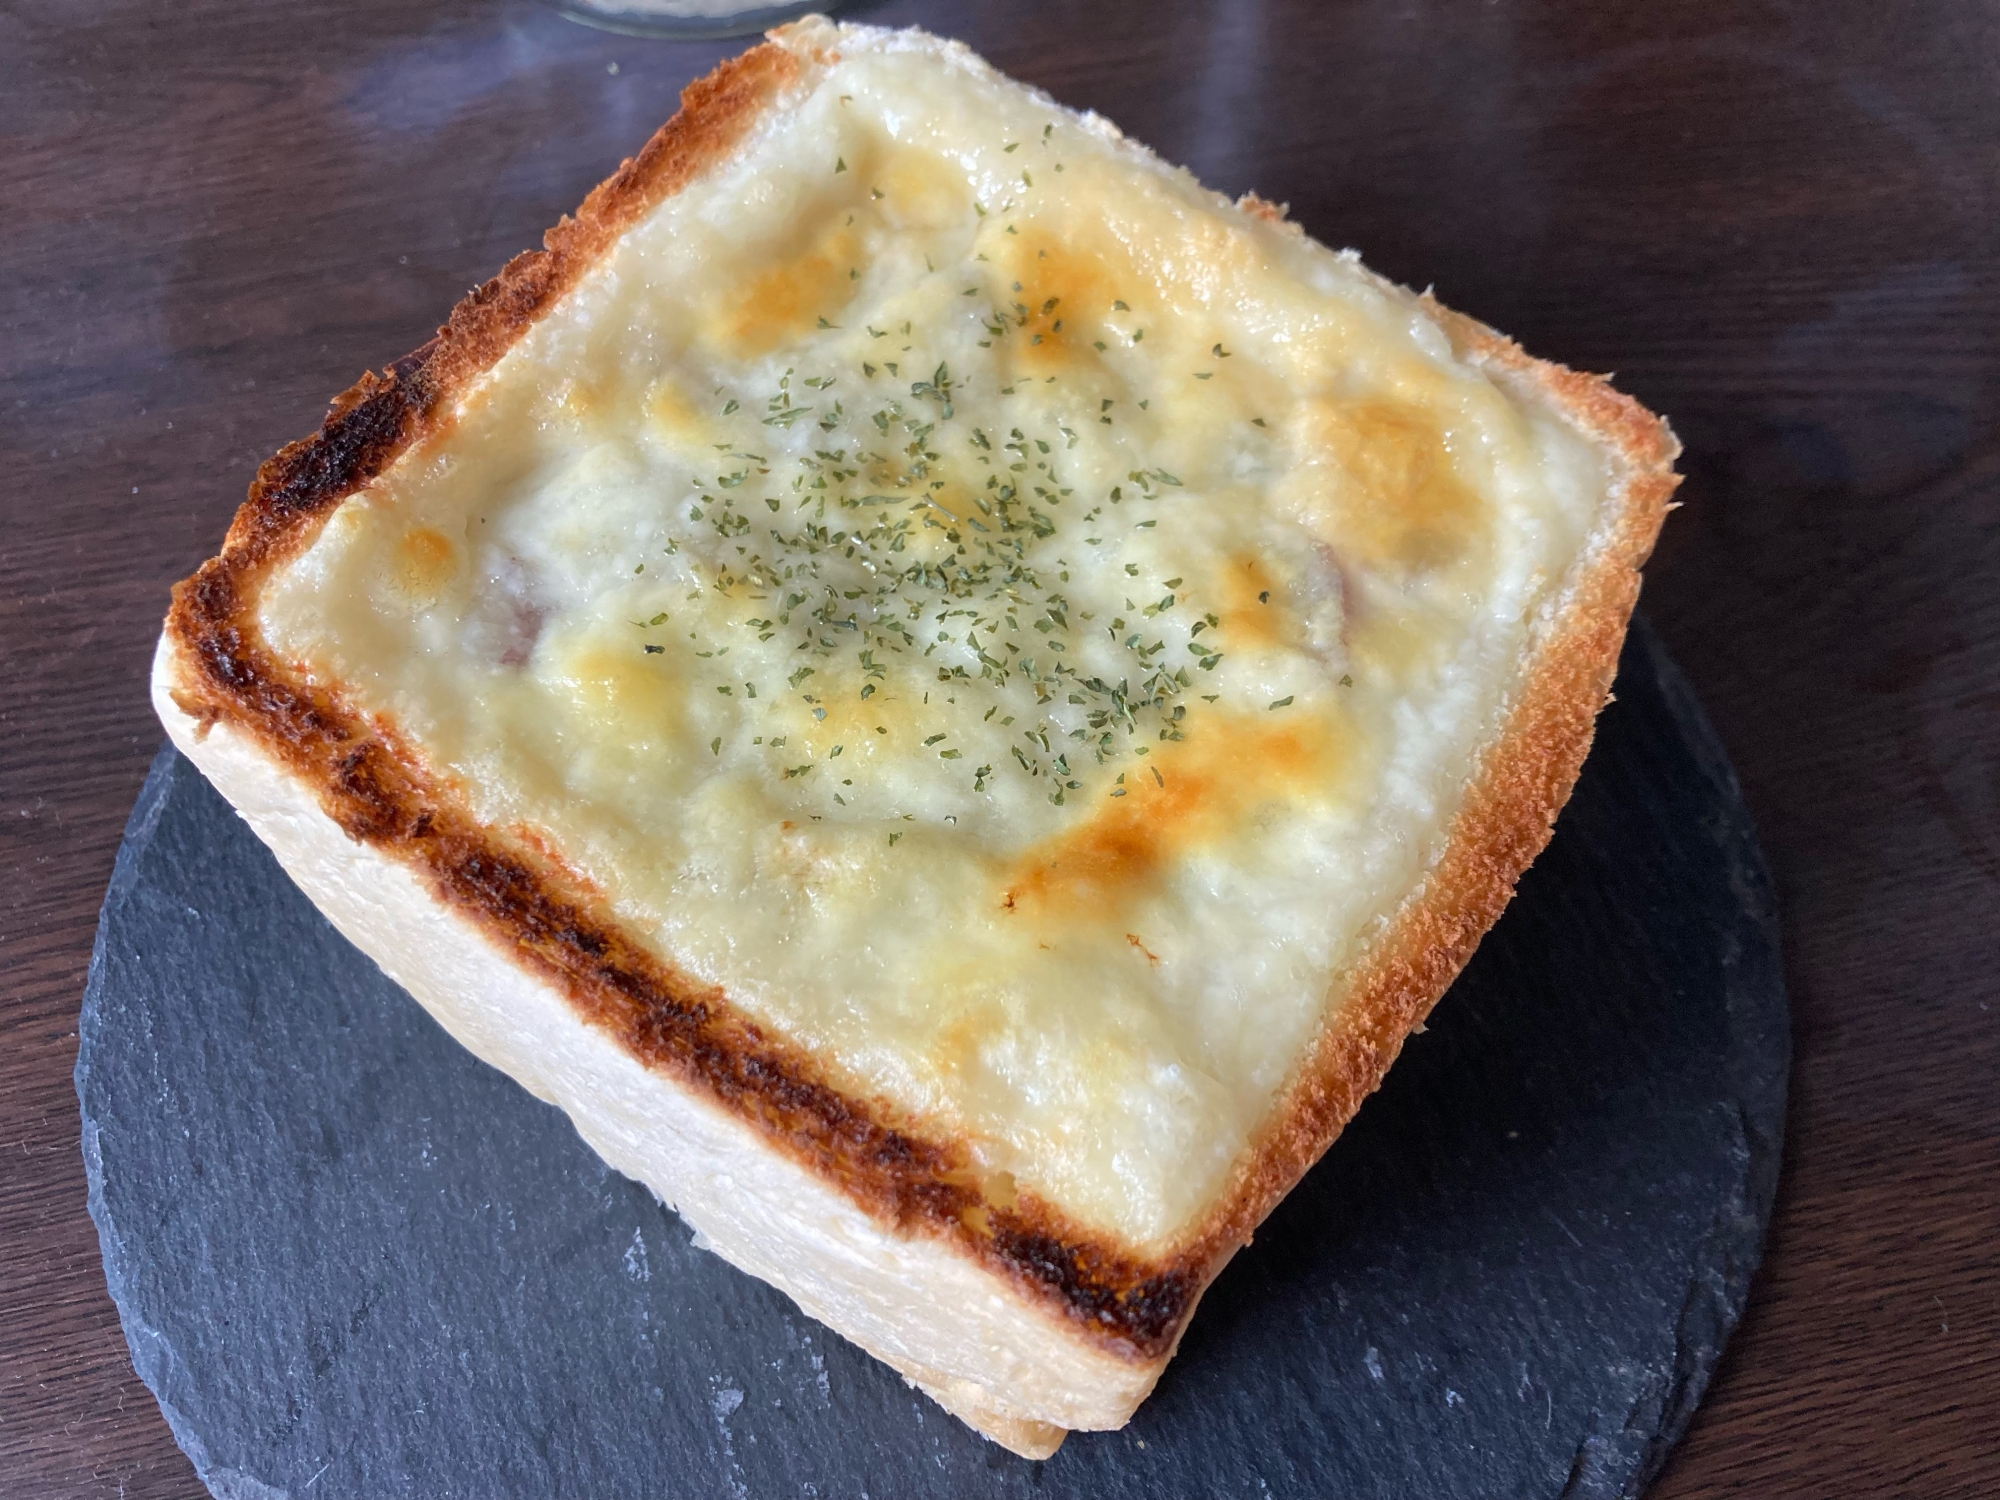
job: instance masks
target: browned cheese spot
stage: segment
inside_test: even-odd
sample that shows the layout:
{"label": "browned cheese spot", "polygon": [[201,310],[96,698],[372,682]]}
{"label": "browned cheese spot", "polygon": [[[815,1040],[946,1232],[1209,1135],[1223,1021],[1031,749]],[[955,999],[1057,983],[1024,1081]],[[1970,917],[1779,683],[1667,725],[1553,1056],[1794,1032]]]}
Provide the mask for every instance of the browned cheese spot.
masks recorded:
{"label": "browned cheese spot", "polygon": [[1183,742],[1162,746],[1126,773],[1124,797],[1102,799],[1082,821],[1029,849],[1005,876],[1001,906],[1009,912],[1033,911],[1068,918],[1111,916],[1152,886],[1171,865],[1192,850],[1230,835],[1260,808],[1337,782],[1346,764],[1345,736],[1338,722],[1323,719],[1274,727],[1241,715],[1217,716]]}
{"label": "browned cheese spot", "polygon": [[1101,248],[1062,241],[1040,232],[1025,231],[1019,236],[994,237],[1011,249],[1007,268],[1012,278],[997,290],[997,299],[1010,314],[1005,346],[1018,373],[1036,377],[1058,375],[1097,364],[1096,342],[1122,336],[1106,332],[1104,320],[1120,297],[1130,298],[1135,278]]}
{"label": "browned cheese spot", "polygon": [[901,231],[935,231],[960,224],[970,213],[971,189],[960,168],[939,154],[920,150],[891,150],[883,153],[879,168],[873,174],[874,189],[883,195],[875,209],[890,228]]}
{"label": "browned cheese spot", "polygon": [[406,593],[416,600],[427,602],[435,599],[451,576],[456,564],[455,550],[450,540],[434,528],[421,526],[412,529],[401,538],[396,550],[397,579]]}
{"label": "browned cheese spot", "polygon": [[1286,601],[1286,591],[1262,558],[1249,554],[1226,561],[1222,573],[1222,625],[1232,642],[1284,645],[1291,641],[1293,615]]}
{"label": "browned cheese spot", "polygon": [[1314,486],[1313,520],[1322,538],[1346,559],[1402,577],[1449,568],[1474,555],[1487,542],[1491,521],[1478,493],[1460,478],[1437,421],[1413,407],[1385,399],[1357,403],[1313,402],[1304,414],[1308,465],[1319,471],[1322,482]]}
{"label": "browned cheese spot", "polygon": [[644,655],[635,647],[623,650],[594,645],[563,661],[561,682],[575,708],[592,725],[599,740],[636,754],[665,755],[676,748],[684,731],[683,686],[678,680],[667,655]]}
{"label": "browned cheese spot", "polygon": [[848,273],[856,267],[861,244],[843,209],[805,242],[772,264],[752,274],[737,293],[725,303],[716,326],[720,341],[743,359],[757,357],[817,328],[822,320],[835,323],[858,283]]}
{"label": "browned cheese spot", "polygon": [[[708,421],[683,390],[670,380],[662,379],[653,385],[644,399],[644,410],[656,435],[670,443],[695,448],[712,442]],[[705,460],[712,448],[700,454]]]}

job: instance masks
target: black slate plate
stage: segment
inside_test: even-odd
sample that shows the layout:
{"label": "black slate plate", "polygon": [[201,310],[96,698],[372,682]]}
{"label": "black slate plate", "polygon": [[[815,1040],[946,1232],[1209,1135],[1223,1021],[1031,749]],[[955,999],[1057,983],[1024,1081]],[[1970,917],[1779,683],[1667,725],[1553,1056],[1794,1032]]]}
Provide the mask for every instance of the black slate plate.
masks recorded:
{"label": "black slate plate", "polygon": [[1757,1260],[1777,1169],[1790,1045],[1768,881],[1727,761],[1682,681],[1643,625],[1636,630],[1597,744],[1549,851],[1385,1087],[1212,1290],[1159,1390],[1122,1433],[1077,1435],[1048,1463],[1026,1463],[981,1440],[774,1292],[695,1248],[680,1221],[589,1153],[562,1117],[471,1057],[331,930],[191,766],[164,750],[140,797],[107,895],[80,1024],[79,1086],[92,1211],[134,1361],[209,1488],[224,1500],[676,1496],[1536,1496],[1637,1494],[1680,1432],[1736,1319]]}

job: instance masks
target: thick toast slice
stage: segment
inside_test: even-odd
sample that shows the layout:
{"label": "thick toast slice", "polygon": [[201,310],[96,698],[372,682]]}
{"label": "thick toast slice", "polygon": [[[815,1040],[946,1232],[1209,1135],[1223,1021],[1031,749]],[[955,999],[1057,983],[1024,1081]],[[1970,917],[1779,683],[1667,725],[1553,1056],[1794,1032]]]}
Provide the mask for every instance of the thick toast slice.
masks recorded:
{"label": "thick toast slice", "polygon": [[1574,783],[1675,478],[1667,427],[1601,380],[1555,367],[1306,239],[1265,203],[1222,201],[1093,117],[1073,115],[936,38],[807,20],[688,89],[681,112],[533,251],[463,302],[434,341],[339,397],[324,428],[264,465],[218,556],[177,589],[155,662],[154,697],[166,727],[333,921],[476,1053],[567,1110],[593,1148],[679,1209],[717,1253],[774,1284],[999,1442],[1042,1456],[1069,1430],[1118,1427],[1152,1388],[1208,1282],[1353,1114],[1498,915]]}

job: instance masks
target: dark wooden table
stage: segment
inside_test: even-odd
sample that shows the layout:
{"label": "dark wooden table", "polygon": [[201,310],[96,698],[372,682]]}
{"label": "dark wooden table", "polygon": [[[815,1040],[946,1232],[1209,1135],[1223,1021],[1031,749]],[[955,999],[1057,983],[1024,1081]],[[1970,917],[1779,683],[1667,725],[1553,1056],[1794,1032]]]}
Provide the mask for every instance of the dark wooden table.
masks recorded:
{"label": "dark wooden table", "polygon": [[[1780,889],[1798,1046],[1787,1160],[1765,1270],[1738,1338],[1658,1495],[2000,1495],[2000,193],[2000,13],[1991,6],[1848,0],[1607,6],[1591,0],[1024,0],[859,7],[886,24],[928,20],[1071,105],[1096,108],[1219,188],[1285,200],[1309,230],[1517,335],[1535,352],[1603,371],[1672,419],[1687,446],[1683,500],[1650,571],[1645,600],[1734,754]],[[97,911],[128,808],[159,738],[142,685],[167,586],[212,551],[259,458],[315,425],[328,395],[422,340],[460,293],[529,243],[671,111],[676,90],[732,46],[654,44],[581,30],[528,3],[13,2],[0,11],[0,1101],[0,1494],[27,1496],[194,1496],[200,1490],[127,1358],[86,1212],[72,1069],[75,1019]]]}

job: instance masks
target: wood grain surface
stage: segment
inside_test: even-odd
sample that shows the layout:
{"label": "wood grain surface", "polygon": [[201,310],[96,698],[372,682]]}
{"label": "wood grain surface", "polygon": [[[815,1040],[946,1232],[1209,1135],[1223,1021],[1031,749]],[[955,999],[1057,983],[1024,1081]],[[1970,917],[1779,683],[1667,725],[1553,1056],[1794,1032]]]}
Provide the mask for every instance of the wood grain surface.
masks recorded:
{"label": "wood grain surface", "polygon": [[[1068,104],[1097,109],[1220,188],[1283,200],[1311,232],[1519,336],[1534,352],[1603,371],[1672,419],[1687,445],[1685,499],[1649,572],[1645,601],[1733,753],[1780,889],[1798,1048],[1787,1161],[1765,1269],[1744,1325],[1658,1496],[1967,1496],[2000,1494],[2000,20],[1994,6],[1835,0],[1606,6],[1585,0],[1001,0],[956,4],[857,5],[864,18],[947,30]],[[527,244],[671,112],[675,91],[734,45],[665,45],[589,32],[524,3],[13,2],[0,10],[0,1112],[0,1495],[186,1497],[200,1490],[128,1360],[86,1215],[72,1070],[75,1017],[99,904],[126,814],[161,734],[146,708],[144,670],[168,585],[213,550],[259,459],[316,424],[328,395],[422,340],[459,294]]]}

